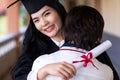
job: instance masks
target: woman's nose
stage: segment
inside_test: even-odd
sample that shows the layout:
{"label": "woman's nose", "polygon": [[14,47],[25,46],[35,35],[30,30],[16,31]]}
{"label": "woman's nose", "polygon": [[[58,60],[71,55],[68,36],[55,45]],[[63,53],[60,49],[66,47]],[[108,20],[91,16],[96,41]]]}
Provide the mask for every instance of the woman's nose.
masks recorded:
{"label": "woman's nose", "polygon": [[47,26],[48,22],[47,20],[42,18],[40,22],[42,24],[40,25],[44,27]]}

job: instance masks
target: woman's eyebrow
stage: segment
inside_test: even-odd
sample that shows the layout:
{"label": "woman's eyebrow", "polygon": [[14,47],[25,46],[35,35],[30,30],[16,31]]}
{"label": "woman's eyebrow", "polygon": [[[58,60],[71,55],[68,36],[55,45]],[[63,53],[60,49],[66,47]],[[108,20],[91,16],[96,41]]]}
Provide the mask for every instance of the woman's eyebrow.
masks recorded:
{"label": "woman's eyebrow", "polygon": [[[48,11],[51,9],[46,9],[42,14],[42,16]],[[36,17],[34,18],[32,19],[34,20],[39,18],[40,17]]]}
{"label": "woman's eyebrow", "polygon": [[33,22],[35,19],[38,19],[38,17],[34,17],[36,18],[33,18]]}
{"label": "woman's eyebrow", "polygon": [[43,15],[48,11],[51,9],[47,9],[41,14]]}

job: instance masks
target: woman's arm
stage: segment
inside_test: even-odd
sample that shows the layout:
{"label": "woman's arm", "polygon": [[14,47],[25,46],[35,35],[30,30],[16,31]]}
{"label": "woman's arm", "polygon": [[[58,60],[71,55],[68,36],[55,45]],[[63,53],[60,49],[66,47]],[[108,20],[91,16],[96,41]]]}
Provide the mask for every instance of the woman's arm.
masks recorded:
{"label": "woman's arm", "polygon": [[51,75],[56,76],[62,78],[62,80],[68,80],[73,77],[76,73],[76,68],[72,65],[68,63],[64,62],[57,62],[59,63],[54,63],[45,65],[45,66],[40,69],[39,70],[37,74],[37,80],[44,80],[46,76]]}
{"label": "woman's arm", "polygon": [[67,80],[75,75],[76,71],[75,67],[72,65],[65,62],[57,62],[52,60],[50,56],[46,54],[46,55],[39,56],[34,62],[32,68],[32,69],[28,75],[27,78],[27,80],[43,80],[47,77],[45,76],[52,75],[53,75],[61,78],[65,80]]}

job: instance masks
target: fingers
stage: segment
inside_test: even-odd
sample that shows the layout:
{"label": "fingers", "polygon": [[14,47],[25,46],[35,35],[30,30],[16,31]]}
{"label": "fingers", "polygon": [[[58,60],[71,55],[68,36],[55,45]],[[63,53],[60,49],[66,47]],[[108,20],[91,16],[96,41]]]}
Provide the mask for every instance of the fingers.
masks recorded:
{"label": "fingers", "polygon": [[69,75],[64,71],[60,71],[62,70],[58,71],[57,75],[63,79],[61,80],[69,80]]}
{"label": "fingers", "polygon": [[67,67],[63,68],[68,72],[74,76],[76,73],[76,68],[72,65],[65,62],[63,62],[63,65]]}
{"label": "fingers", "polygon": [[66,80],[68,80],[73,77],[76,73],[76,70],[74,66],[65,62],[61,62],[61,65],[58,66],[60,67],[59,70],[60,68],[59,73],[60,75],[59,76]]}

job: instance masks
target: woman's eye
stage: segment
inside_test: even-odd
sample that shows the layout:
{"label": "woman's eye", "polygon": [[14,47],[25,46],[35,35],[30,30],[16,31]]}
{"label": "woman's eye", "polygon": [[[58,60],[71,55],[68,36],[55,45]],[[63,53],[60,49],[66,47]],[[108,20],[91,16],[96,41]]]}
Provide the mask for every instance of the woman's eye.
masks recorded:
{"label": "woman's eye", "polygon": [[34,24],[35,23],[39,22],[39,20],[34,20]]}
{"label": "woman's eye", "polygon": [[51,12],[48,12],[44,14],[46,15],[44,16],[48,16],[50,13]]}

